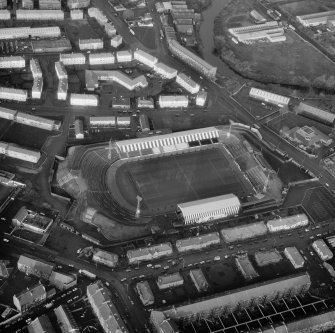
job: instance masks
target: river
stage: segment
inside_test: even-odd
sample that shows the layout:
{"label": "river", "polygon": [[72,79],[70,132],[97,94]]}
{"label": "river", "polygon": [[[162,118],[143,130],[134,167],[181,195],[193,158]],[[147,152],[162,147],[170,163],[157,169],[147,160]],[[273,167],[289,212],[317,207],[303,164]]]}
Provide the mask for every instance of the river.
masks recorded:
{"label": "river", "polygon": [[201,50],[202,56],[206,61],[212,65],[217,67],[220,74],[224,76],[232,77],[236,75],[220,58],[213,53],[215,48],[214,41],[214,23],[215,19],[219,14],[224,7],[230,0],[212,0],[212,4],[208,8],[202,12],[202,21],[200,27],[199,33],[201,41]]}

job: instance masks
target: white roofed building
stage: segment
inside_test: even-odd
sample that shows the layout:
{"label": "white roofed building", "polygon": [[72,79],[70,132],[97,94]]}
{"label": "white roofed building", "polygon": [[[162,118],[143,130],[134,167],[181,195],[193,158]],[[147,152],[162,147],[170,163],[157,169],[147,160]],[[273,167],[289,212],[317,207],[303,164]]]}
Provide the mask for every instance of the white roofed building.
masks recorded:
{"label": "white roofed building", "polygon": [[153,69],[156,73],[167,79],[172,79],[177,76],[178,71],[176,69],[172,68],[161,62],[157,62],[154,66]]}
{"label": "white roofed building", "polygon": [[93,261],[99,263],[103,264],[110,267],[115,267],[118,263],[118,255],[105,251],[101,250],[97,250],[99,251],[95,252],[92,258]]}
{"label": "white roofed building", "polygon": [[15,110],[13,110],[2,107],[0,107],[0,118],[9,120],[13,120],[14,121],[15,119],[15,115],[16,117],[17,111]]}
{"label": "white roofed building", "polygon": [[133,59],[133,54],[131,50],[126,50],[122,51],[118,51],[116,55],[117,57],[117,61],[120,63],[131,62]]}
{"label": "white roofed building", "polygon": [[0,8],[3,9],[7,8],[7,0],[0,0]]}
{"label": "white roofed building", "polygon": [[34,58],[33,57],[30,61],[30,69],[34,78],[42,77],[42,70],[40,64],[38,60]]}
{"label": "white roofed building", "polygon": [[65,100],[67,99],[68,83],[68,78],[59,80],[58,84],[57,95],[57,99],[60,100]]}
{"label": "white roofed building", "polygon": [[60,10],[61,8],[61,4],[60,0],[40,0],[38,1],[39,5],[39,9],[42,10],[46,9],[55,10]]}
{"label": "white roofed building", "polygon": [[21,56],[9,56],[7,57],[0,57],[0,68],[6,69],[17,68],[24,68],[26,64],[25,59]]}
{"label": "white roofed building", "polygon": [[129,332],[117,309],[112,301],[111,296],[109,291],[103,284],[100,280],[92,284],[87,287],[87,297],[90,304],[92,308],[93,312],[98,319],[105,333],[129,333]]}
{"label": "white roofed building", "polygon": [[75,10],[70,10],[70,16],[72,20],[82,20],[84,18],[83,14],[83,10],[79,9],[73,9]]}
{"label": "white roofed building", "polygon": [[187,96],[183,95],[160,95],[158,101],[160,108],[177,108],[188,107],[189,103],[189,100]]}
{"label": "white roofed building", "polygon": [[127,251],[127,257],[130,264],[137,263],[143,261],[149,261],[157,259],[166,256],[173,254],[173,250],[170,242],[167,243],[163,243],[147,247],[130,250]]}
{"label": "white roofed building", "polygon": [[322,239],[316,239],[312,244],[313,249],[314,249],[319,256],[321,260],[325,261],[329,260],[333,258],[333,253]]}
{"label": "white roofed building", "polygon": [[91,7],[89,8],[88,9],[88,15],[91,17],[96,19],[99,24],[104,25],[108,22],[108,20],[106,16],[100,11],[101,10],[95,7]]}
{"label": "white roofed building", "polygon": [[220,237],[218,232],[213,233],[205,234],[199,236],[182,239],[177,240],[176,243],[176,247],[179,252],[186,252],[192,250],[200,250],[208,247],[212,245],[215,245],[220,244]]}
{"label": "white roofed building", "polygon": [[304,266],[305,261],[303,257],[296,247],[286,247],[284,251],[284,253],[286,257],[291,263],[295,269],[296,269],[300,268]]}
{"label": "white roofed building", "polygon": [[38,116],[36,116],[22,112],[17,112],[15,119],[15,121],[22,124],[47,130],[51,131],[55,130],[59,130],[60,126],[60,122],[59,122]]}
{"label": "white roofed building", "polygon": [[183,203],[177,205],[177,209],[181,214],[184,220],[185,224],[202,223],[210,221],[231,216],[238,214],[241,207],[241,204],[237,196],[233,194],[224,195]]}
{"label": "white roofed building", "polygon": [[9,157],[33,163],[37,163],[39,160],[41,156],[40,152],[38,151],[33,150],[20,147],[14,144],[9,143],[7,149],[7,153],[5,154]]}
{"label": "white roofed building", "polygon": [[200,88],[199,84],[198,84],[189,77],[182,73],[178,73],[177,77],[176,78],[176,83],[178,84],[187,91],[191,94],[195,94],[199,92]]}
{"label": "white roofed building", "polygon": [[309,117],[314,119],[318,121],[324,122],[331,125],[334,125],[335,121],[335,114],[331,112],[326,111],[311,105],[307,104],[303,102],[300,102],[298,106],[294,109],[297,114],[301,114]]}
{"label": "white roofed building", "polygon": [[249,94],[249,96],[255,99],[260,100],[264,102],[276,105],[281,107],[286,106],[290,103],[290,98],[276,94],[272,93],[259,89],[255,88],[251,88]]}
{"label": "white roofed building", "polygon": [[323,25],[327,24],[328,20],[330,20],[334,19],[335,15],[335,10],[331,10],[333,11],[326,11],[309,14],[297,16],[297,21],[306,27],[314,26]]}
{"label": "white roofed building", "polygon": [[134,52],[134,59],[143,64],[149,67],[149,68],[153,68],[154,66],[158,61],[158,59],[150,54],[142,50],[138,49],[137,48]]}
{"label": "white roofed building", "polygon": [[221,229],[221,234],[225,242],[227,243],[239,241],[264,235],[268,232],[266,225],[262,222],[257,222],[255,223],[250,223],[230,228],[227,228]]}
{"label": "white roofed building", "polygon": [[33,9],[34,7],[34,1],[32,0],[22,0],[22,8],[25,9]]}
{"label": "white roofed building", "polygon": [[196,105],[202,107],[206,104],[207,98],[208,95],[206,91],[199,91],[196,97]]}
{"label": "white roofed building", "polygon": [[89,39],[80,39],[79,42],[79,46],[80,50],[92,50],[103,49],[103,40],[102,40],[98,38],[93,38]]}
{"label": "white roofed building", "polygon": [[57,320],[57,322],[62,332],[63,333],[80,333],[80,330],[72,314],[66,305],[60,305],[54,309],[54,312],[56,316]]}
{"label": "white roofed building", "polygon": [[76,106],[98,106],[99,99],[98,95],[86,94],[79,94],[71,93],[70,98],[70,104]]}
{"label": "white roofed building", "polygon": [[35,28],[28,27],[24,27],[4,28],[0,29],[0,40],[13,39],[22,39],[29,38],[29,36],[33,37],[46,38],[59,37],[61,34],[60,28],[56,26],[53,26],[49,27],[33,27]]}
{"label": "white roofed building", "polygon": [[104,26],[106,34],[110,37],[112,37],[116,35],[117,31],[114,25],[113,24],[108,22],[107,24],[106,22]]}
{"label": "white roofed building", "polygon": [[11,14],[9,10],[0,10],[0,19],[3,20],[10,20],[11,18]]}
{"label": "white roofed building", "polygon": [[59,62],[55,62],[55,69],[57,76],[59,80],[66,79],[68,78],[68,75],[64,65],[62,62],[58,61]]}
{"label": "white roofed building", "polygon": [[117,119],[117,125],[120,129],[121,127],[125,128],[130,127],[131,119],[131,117],[129,116],[118,116]]}
{"label": "white roofed building", "polygon": [[149,98],[139,97],[137,99],[137,107],[140,108],[154,109],[154,103],[153,98]]}
{"label": "white roofed building", "polygon": [[89,7],[90,3],[90,0],[67,0],[67,5],[70,10],[74,9],[83,8]]}
{"label": "white roofed building", "polygon": [[148,282],[149,281],[141,281],[136,284],[136,290],[144,306],[152,305],[154,303],[155,299],[152,291]]}
{"label": "white roofed building", "polygon": [[217,68],[211,65],[201,58],[194,53],[190,51],[186,48],[179,44],[176,40],[172,39],[168,40],[168,45],[171,52],[178,57],[183,61],[207,77],[214,78],[216,74]]}
{"label": "white roofed building", "polygon": [[114,64],[115,62],[115,57],[113,53],[111,52],[106,52],[102,53],[93,53],[89,54],[89,64],[92,65],[99,65],[110,64]]}
{"label": "white roofed building", "polygon": [[200,267],[199,269],[198,269],[194,269],[190,270],[189,274],[191,279],[195,286],[198,292],[208,291],[209,285]]}
{"label": "white roofed building", "polygon": [[64,54],[60,54],[60,62],[62,62],[65,66],[72,65],[85,65],[86,59],[85,55],[82,53],[68,53]]}
{"label": "white roofed building", "polygon": [[121,35],[117,35],[111,38],[111,46],[115,48],[118,48],[121,44],[122,46],[123,39]]}
{"label": "white roofed building", "polygon": [[161,290],[167,289],[183,285],[185,283],[184,282],[183,278],[179,272],[175,273],[174,273],[166,275],[162,275],[158,276],[157,283],[158,288]]}
{"label": "white roofed building", "polygon": [[54,268],[54,265],[50,263],[44,261],[27,255],[20,255],[20,256],[17,262],[17,267],[19,270],[27,275],[33,275],[39,278],[42,278],[48,280]]}
{"label": "white roofed building", "polygon": [[91,128],[92,127],[100,127],[98,126],[107,127],[111,127],[116,126],[116,120],[115,116],[91,116],[89,119]]}
{"label": "white roofed building", "polygon": [[267,222],[267,226],[270,232],[276,232],[285,230],[289,230],[297,228],[308,225],[309,221],[308,217],[304,214],[296,214],[298,215],[289,216],[287,217],[274,219]]}
{"label": "white roofed building", "polygon": [[29,323],[27,327],[29,333],[54,333],[56,332],[53,327],[50,320],[49,320],[48,316],[44,314],[44,315],[38,317],[33,320]]}
{"label": "white roofed building", "polygon": [[11,100],[22,102],[25,102],[27,99],[27,91],[22,89],[11,88],[5,87],[0,87],[0,99]]}
{"label": "white roofed building", "polygon": [[45,20],[64,20],[64,12],[61,10],[22,10],[18,9],[17,11],[16,9],[16,19],[19,20],[38,20],[36,21]]}
{"label": "white roofed building", "polygon": [[75,137],[77,139],[84,139],[84,131],[83,120],[81,119],[75,119],[74,123]]}
{"label": "white roofed building", "polygon": [[32,98],[35,99],[40,99],[42,95],[43,87],[43,78],[41,77],[39,77],[33,80],[32,93]]}

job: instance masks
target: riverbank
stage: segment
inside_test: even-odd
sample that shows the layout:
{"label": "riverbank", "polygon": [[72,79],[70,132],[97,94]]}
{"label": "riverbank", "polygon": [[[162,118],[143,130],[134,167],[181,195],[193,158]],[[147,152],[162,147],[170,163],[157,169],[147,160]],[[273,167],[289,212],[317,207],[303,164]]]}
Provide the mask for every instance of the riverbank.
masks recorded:
{"label": "riverbank", "polygon": [[269,83],[311,88],[311,87],[320,89],[333,90],[335,85],[335,65],[314,48],[301,39],[294,31],[286,30],[285,33],[287,39],[285,42],[273,43],[256,43],[249,45],[240,44],[236,45],[232,40],[228,32],[228,28],[254,24],[248,13],[254,8],[255,2],[251,1],[246,2],[243,0],[227,0],[223,6],[214,23],[214,43],[216,51],[223,62],[244,78],[268,84]]}

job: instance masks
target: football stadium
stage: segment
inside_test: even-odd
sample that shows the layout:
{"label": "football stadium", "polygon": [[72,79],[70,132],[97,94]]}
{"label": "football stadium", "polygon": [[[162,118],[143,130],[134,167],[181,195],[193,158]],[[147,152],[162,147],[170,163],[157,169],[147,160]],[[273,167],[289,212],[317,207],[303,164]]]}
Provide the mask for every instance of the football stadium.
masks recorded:
{"label": "football stadium", "polygon": [[229,127],[211,127],[113,142],[95,145],[73,147],[69,150],[67,158],[59,164],[56,178],[60,187],[76,198],[85,198],[86,205],[115,220],[131,224],[144,218],[149,219],[153,216],[178,210],[186,222],[185,215],[196,206],[203,207],[198,215],[188,219],[189,223],[197,223],[216,218],[224,217],[238,213],[241,203],[259,193],[264,192],[269,177],[245,145],[243,138],[230,132]]}

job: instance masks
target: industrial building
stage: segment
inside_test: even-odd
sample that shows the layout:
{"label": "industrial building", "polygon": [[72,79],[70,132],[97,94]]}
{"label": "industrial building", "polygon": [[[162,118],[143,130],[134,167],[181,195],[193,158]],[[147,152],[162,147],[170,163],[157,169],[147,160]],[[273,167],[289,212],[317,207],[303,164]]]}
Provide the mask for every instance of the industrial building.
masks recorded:
{"label": "industrial building", "polygon": [[92,7],[88,8],[88,16],[96,19],[98,23],[104,26],[108,21],[107,17],[97,8],[95,7]]}
{"label": "industrial building", "polygon": [[74,318],[71,312],[66,305],[60,305],[54,309],[54,312],[56,316],[58,325],[61,329],[62,333],[80,333],[80,331],[79,327]]}
{"label": "industrial building", "polygon": [[61,34],[60,28],[55,26],[52,26],[48,27],[21,27],[5,28],[1,28],[0,31],[0,40],[9,39],[25,39],[29,38],[30,35],[33,39],[33,37],[46,38],[52,38],[59,37]]}
{"label": "industrial building", "polygon": [[25,9],[33,9],[34,7],[34,1],[32,0],[22,0],[22,8]]}
{"label": "industrial building", "polygon": [[89,118],[90,126],[93,127],[112,127],[116,126],[116,120],[115,116],[92,116]]}
{"label": "industrial building", "polygon": [[52,40],[33,40],[31,43],[33,52],[36,53],[43,53],[41,54],[48,53],[60,53],[65,52],[72,51],[72,46],[70,40],[66,38],[60,38],[62,39]]}
{"label": "industrial building", "polygon": [[90,285],[87,288],[87,297],[93,311],[93,312],[98,319],[105,333],[115,332],[124,333],[129,333],[129,332],[117,309],[112,301],[111,296],[109,291],[100,280]]}
{"label": "industrial building", "polygon": [[183,285],[185,283],[184,282],[183,278],[179,272],[176,273],[175,273],[164,275],[159,275],[157,281],[157,285],[160,290],[162,290],[172,288]]}
{"label": "industrial building", "polygon": [[57,76],[59,80],[66,79],[68,79],[68,75],[64,65],[62,62],[58,61],[59,62],[55,62],[55,69]]}
{"label": "industrial building", "polygon": [[328,21],[329,20],[333,20],[335,17],[335,10],[331,10],[333,11],[327,11],[309,14],[297,16],[296,18],[299,23],[306,27],[322,25],[326,25]]}
{"label": "industrial building", "polygon": [[257,222],[234,227],[221,229],[221,234],[225,242],[229,243],[232,242],[243,240],[260,236],[266,234],[268,230],[267,229],[266,225],[262,222]]}
{"label": "industrial building", "polygon": [[21,56],[9,56],[7,57],[0,57],[0,68],[3,69],[24,68],[26,64],[25,59]]}
{"label": "industrial building", "polygon": [[168,79],[172,79],[177,76],[178,71],[177,70],[173,68],[168,66],[161,62],[157,62],[154,66],[153,69],[157,75],[158,74],[161,75],[163,78]]}
{"label": "industrial building", "polygon": [[71,93],[70,98],[70,104],[74,106],[98,106],[99,100],[99,99],[98,95],[86,94],[81,94]]}
{"label": "industrial building", "polygon": [[199,84],[198,84],[193,80],[189,77],[182,73],[178,73],[178,74],[176,77],[176,83],[178,84],[187,91],[191,94],[195,94],[199,92],[200,88]]}
{"label": "industrial building", "polygon": [[196,288],[199,293],[205,291],[207,291],[209,287],[209,285],[201,269],[201,268],[197,269],[193,269],[189,271],[189,273],[190,277]]}
{"label": "industrial building", "polygon": [[309,289],[311,285],[310,276],[306,272],[279,278],[251,285],[227,292],[213,295],[201,299],[197,302],[174,305],[173,307],[163,310],[163,314],[168,318],[175,320],[194,318],[194,314],[202,314],[202,318],[205,318],[218,308],[225,308],[228,312],[233,312],[237,307],[242,308],[247,308],[252,305],[254,306],[261,302],[274,300],[288,295],[292,296],[305,294]]}
{"label": "industrial building", "polygon": [[313,126],[312,127],[306,126],[302,126],[304,127],[294,127],[289,130],[286,134],[292,141],[296,141],[299,144],[301,144],[306,147],[315,147],[328,146],[332,143],[333,139]]}
{"label": "industrial building", "polygon": [[123,39],[121,35],[117,35],[113,37],[112,36],[110,43],[112,47],[117,48],[121,45],[122,45]]}
{"label": "industrial building", "polygon": [[143,64],[149,67],[149,68],[153,68],[158,61],[158,59],[150,54],[142,50],[138,49],[137,48],[134,52],[134,59]]}
{"label": "industrial building", "polygon": [[16,19],[19,20],[35,20],[39,21],[52,20],[64,20],[64,12],[61,10],[23,10],[19,9],[17,10],[16,11]]}
{"label": "industrial building", "polygon": [[295,269],[303,268],[305,261],[303,257],[296,247],[286,247],[284,251],[284,253],[286,257],[291,263]]}
{"label": "industrial building", "polygon": [[154,103],[153,98],[138,97],[137,100],[137,108],[142,109],[154,109]]}
{"label": "industrial building", "polygon": [[19,270],[27,275],[33,275],[39,278],[45,279],[48,280],[53,270],[55,265],[44,261],[40,259],[34,258],[32,256],[24,255],[20,255],[20,256],[17,262],[17,266],[18,270]]}
{"label": "industrial building", "polygon": [[286,41],[286,38],[284,28],[281,26],[279,26],[277,21],[271,21],[262,24],[258,24],[250,26],[246,26],[228,29],[231,35],[239,41],[239,42],[247,44],[254,41],[265,40],[271,42],[279,42]]}
{"label": "industrial building", "polygon": [[98,38],[91,38],[89,39],[80,39],[79,42],[79,46],[80,50],[92,50],[103,49],[103,40]]}
{"label": "industrial building", "polygon": [[142,302],[144,306],[152,305],[155,301],[155,299],[152,291],[148,282],[149,281],[141,281],[136,284],[136,290],[138,294],[140,299]]}
{"label": "industrial building", "polygon": [[11,14],[9,10],[0,10],[0,19],[3,20],[10,20],[11,18]]}
{"label": "industrial building", "polygon": [[22,89],[18,89],[5,87],[0,87],[0,99],[11,100],[22,102],[25,102],[27,99],[27,91]]}
{"label": "industrial building", "polygon": [[52,333],[56,333],[47,315],[43,315],[36,318],[29,323],[27,327],[29,333],[46,333],[44,332]]}
{"label": "industrial building", "polygon": [[108,22],[109,23],[105,23],[104,27],[106,34],[110,37],[112,37],[116,35],[117,31],[114,25],[113,24]]}
{"label": "industrial building", "polygon": [[86,58],[84,54],[82,53],[67,53],[65,54],[60,54],[59,61],[63,63],[65,66],[74,65],[85,65],[86,61]]}
{"label": "industrial building", "polygon": [[171,243],[167,242],[169,243],[165,243],[157,244],[152,246],[141,248],[130,250],[127,251],[127,257],[130,264],[139,263],[137,262],[145,261],[149,261],[157,259],[166,256],[170,255],[174,252],[173,251]]}
{"label": "industrial building", "polygon": [[127,89],[131,91],[137,88],[145,88],[149,85],[146,78],[143,74],[135,78],[131,78],[122,72],[113,70],[86,70],[85,73],[86,88],[89,90],[93,90],[99,87],[101,81],[113,83],[117,83]]}
{"label": "industrial building", "polygon": [[37,163],[39,160],[41,156],[40,152],[34,150],[23,148],[11,143],[3,142],[5,141],[0,141],[0,154],[2,154],[9,157],[33,163]]}
{"label": "industrial building", "polygon": [[162,108],[179,108],[188,107],[189,103],[189,101],[188,96],[182,95],[160,95],[159,98],[158,103],[161,109]]}
{"label": "industrial building", "polygon": [[105,251],[101,250],[97,250],[99,251],[95,252],[92,258],[93,261],[97,263],[100,263],[109,267],[115,267],[118,263],[118,255]]}
{"label": "industrial building", "polygon": [[185,223],[186,224],[199,223],[203,223],[222,218],[238,214],[241,207],[241,204],[237,196],[233,194],[227,194],[220,196],[197,200],[185,203],[181,203],[177,205],[177,210],[181,215]]}
{"label": "industrial building", "polygon": [[65,79],[59,80],[58,84],[57,95],[57,99],[60,100],[66,100],[67,98],[68,84],[68,80],[67,78]]}
{"label": "industrial building", "polygon": [[235,263],[238,269],[243,276],[246,280],[251,280],[255,278],[259,277],[259,275],[253,266],[247,254],[242,254],[244,255],[239,255],[236,257],[235,258]]}
{"label": "industrial building", "polygon": [[84,18],[83,14],[83,10],[79,9],[75,9],[70,11],[70,16],[72,20],[82,20]]}
{"label": "industrial building", "polygon": [[196,97],[196,105],[202,107],[206,104],[207,98],[208,95],[206,91],[199,91]]}
{"label": "industrial building", "polygon": [[141,129],[142,132],[146,132],[150,131],[150,125],[148,116],[144,114],[141,114],[139,117],[139,122]]}
{"label": "industrial building", "polygon": [[51,218],[41,215],[36,212],[29,210],[24,206],[22,206],[17,212],[13,218],[12,219],[13,226],[24,229],[40,234],[42,234],[48,231],[54,221]]}
{"label": "industrial building", "polygon": [[214,245],[220,244],[220,237],[218,232],[213,232],[215,233],[202,234],[204,235],[199,236],[182,239],[177,240],[176,243],[176,247],[179,252],[186,252],[192,250],[200,250],[208,247]]}
{"label": "industrial building", "polygon": [[77,139],[84,139],[84,134],[83,121],[80,119],[75,119],[74,123],[75,137]]}
{"label": "industrial building", "polygon": [[90,0],[67,0],[67,5],[70,10],[81,8],[85,8],[90,6]]}
{"label": "industrial building", "polygon": [[295,112],[302,115],[313,119],[327,124],[328,125],[333,126],[335,122],[335,114],[321,109],[305,103],[304,102],[300,102],[298,106],[295,108]]}
{"label": "industrial building", "polygon": [[119,63],[124,63],[131,62],[133,59],[133,54],[131,50],[126,50],[122,51],[118,51],[116,54],[118,64]]}
{"label": "industrial building", "polygon": [[39,283],[29,288],[31,289],[28,288],[24,290],[20,293],[16,295],[13,296],[13,302],[18,311],[22,313],[29,311],[32,308],[42,303],[46,300],[46,291],[44,286],[40,283]]}
{"label": "industrial building", "polygon": [[131,121],[131,117],[129,116],[120,116],[122,117],[117,117],[116,119],[117,123],[117,127],[120,128],[126,128],[130,127]]}
{"label": "industrial building", "polygon": [[89,54],[89,64],[92,65],[99,65],[114,64],[115,62],[115,57],[113,53],[111,52],[105,52],[103,53],[93,53]]}
{"label": "industrial building", "polygon": [[267,221],[267,228],[268,228],[270,232],[276,232],[285,230],[289,230],[297,228],[308,225],[309,221],[308,217],[304,214],[299,214],[295,215],[282,218],[281,217]]}
{"label": "industrial building", "polygon": [[211,65],[195,54],[186,48],[179,44],[176,40],[171,39],[168,41],[168,45],[171,52],[173,54],[179,58],[193,68],[198,71],[202,73],[203,75],[212,79],[214,78],[216,74],[217,68]]}
{"label": "industrial building", "polygon": [[322,239],[317,239],[319,240],[315,240],[312,244],[312,246],[315,251],[319,256],[321,260],[325,261],[329,260],[333,258],[333,253]]}
{"label": "industrial building", "polygon": [[272,93],[259,89],[255,88],[251,88],[249,93],[249,97],[268,103],[278,106],[282,107],[284,106],[288,106],[289,102],[290,102],[290,98]]}
{"label": "industrial building", "polygon": [[39,9],[42,10],[60,10],[61,8],[61,2],[58,0],[38,0],[39,5]]}
{"label": "industrial building", "polygon": [[[211,140],[219,137],[220,131],[214,127],[209,127],[205,128],[179,132],[159,135],[151,136],[140,138],[117,141],[116,144],[120,152],[122,158],[127,158],[127,152],[136,152],[136,150],[139,154],[142,149],[151,150],[151,154],[161,154],[168,153],[172,151],[184,150],[190,148],[189,142],[207,139]],[[167,147],[166,150],[163,148]]]}

